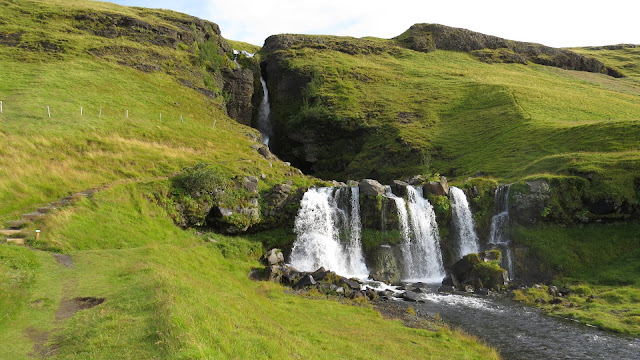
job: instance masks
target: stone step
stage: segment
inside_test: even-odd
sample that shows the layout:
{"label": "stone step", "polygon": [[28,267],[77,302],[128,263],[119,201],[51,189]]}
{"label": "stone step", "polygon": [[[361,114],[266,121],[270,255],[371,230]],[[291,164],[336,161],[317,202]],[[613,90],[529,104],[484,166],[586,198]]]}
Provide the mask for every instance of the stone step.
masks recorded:
{"label": "stone step", "polygon": [[22,233],[22,230],[16,229],[0,229],[0,234],[9,236],[18,234]]}
{"label": "stone step", "polygon": [[72,201],[67,199],[63,199],[61,200],[52,202],[49,204],[53,207],[62,207],[70,204],[71,202]]}
{"label": "stone step", "polygon": [[37,211],[35,212],[24,214],[22,216],[23,219],[32,221],[34,220],[41,219],[47,215],[45,214]]}
{"label": "stone step", "polygon": [[42,213],[48,213],[56,209],[56,207],[50,206],[48,207],[39,207],[37,208],[37,212]]}
{"label": "stone step", "polygon": [[23,238],[7,238],[6,241],[7,243],[11,243],[19,245],[25,245],[25,239]]}
{"label": "stone step", "polygon": [[27,225],[28,222],[25,220],[17,220],[13,221],[10,221],[5,224],[11,229],[18,229],[22,228]]}

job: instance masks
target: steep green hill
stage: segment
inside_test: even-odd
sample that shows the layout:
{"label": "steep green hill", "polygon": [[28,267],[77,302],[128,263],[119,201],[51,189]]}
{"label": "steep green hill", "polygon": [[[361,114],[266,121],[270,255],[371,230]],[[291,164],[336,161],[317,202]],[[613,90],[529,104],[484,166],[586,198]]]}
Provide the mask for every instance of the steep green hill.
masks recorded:
{"label": "steep green hill", "polygon": [[[281,286],[247,279],[262,252],[261,235],[243,238],[180,229],[173,220],[208,216],[202,201],[225,201],[225,206],[266,206],[264,195],[274,185],[290,179],[294,190],[318,183],[279,160],[259,152],[258,132],[230,118],[247,123],[257,63],[247,58],[237,59],[243,68],[236,67],[231,47],[213,23],[169,11],[123,7],[101,2],[66,0],[8,0],[0,2],[0,221],[13,220],[35,208],[89,188],[99,188],[89,196],[77,195],[74,202],[26,226],[22,231],[30,248],[0,243],[0,359],[48,358],[81,359],[322,358],[426,357],[471,359],[497,358],[496,352],[462,334],[437,325],[431,330],[409,329],[397,321],[385,320],[371,308],[319,298],[307,299],[287,292]],[[192,183],[203,186],[208,192],[181,190],[170,177],[189,166]],[[256,194],[237,188],[248,177],[259,179]],[[277,241],[290,235],[276,232]],[[241,49],[247,44],[233,42],[233,46]],[[37,241],[34,229],[42,231]],[[194,167],[203,161],[211,165]]]}
{"label": "steep green hill", "polygon": [[[270,36],[262,50],[276,124],[275,151],[295,165],[321,177],[342,179],[370,177],[387,180],[434,172],[460,179],[478,173],[507,181],[544,173],[588,176],[613,189],[615,193],[632,198],[634,176],[640,173],[640,85],[635,70],[635,48],[568,51],[500,39],[459,29],[425,25],[415,27],[395,40],[297,35]],[[608,76],[607,71],[624,78]]]}

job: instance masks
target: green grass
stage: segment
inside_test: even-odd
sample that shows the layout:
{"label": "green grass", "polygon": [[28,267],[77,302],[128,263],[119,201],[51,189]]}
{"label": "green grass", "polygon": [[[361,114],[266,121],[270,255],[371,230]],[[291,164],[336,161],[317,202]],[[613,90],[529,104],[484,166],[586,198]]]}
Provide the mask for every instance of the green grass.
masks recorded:
{"label": "green grass", "polygon": [[[540,305],[546,310],[554,315],[573,318],[610,331],[635,335],[640,335],[640,267],[637,260],[640,256],[640,225],[634,222],[600,225],[589,225],[576,228],[562,228],[555,226],[541,226],[533,229],[519,228],[512,232],[512,237],[515,242],[529,247],[540,263],[542,269],[550,270],[558,275],[553,282],[559,286],[569,285],[573,291],[565,303],[556,305]],[[540,297],[548,302],[551,298],[545,289],[531,289],[515,291],[515,299],[531,304]]]}
{"label": "green grass", "polygon": [[601,285],[640,285],[640,271],[637,260],[640,256],[640,226],[637,222],[603,225],[587,225],[580,227],[570,227],[562,228],[555,226],[542,226],[530,229],[520,227],[512,230],[512,238],[519,244],[529,246],[533,252],[543,261],[541,265],[555,272],[564,277]]}
{"label": "green grass", "polygon": [[[470,338],[445,328],[433,331],[406,328],[398,321],[383,320],[379,313],[366,306],[355,306],[321,298],[313,300],[292,294],[277,284],[251,281],[247,276],[251,266],[257,266],[256,258],[262,253],[260,243],[249,239],[224,237],[216,234],[197,235],[193,232],[178,230],[168,219],[164,210],[147,200],[155,189],[143,184],[125,184],[100,192],[90,199],[56,213],[44,222],[41,243],[30,242],[42,248],[59,247],[73,258],[74,268],[65,268],[57,264],[50,253],[9,246],[0,246],[0,274],[5,278],[19,279],[12,283],[2,282],[3,290],[10,289],[9,296],[0,298],[0,306],[4,315],[0,323],[0,358],[25,358],[32,350],[33,342],[28,335],[39,331],[48,333],[47,345],[56,350],[52,358],[70,359],[83,358],[155,358],[178,359],[207,358],[310,358],[314,359],[395,357],[402,358],[424,357],[450,359],[474,359],[497,358],[496,353]],[[80,311],[68,319],[56,320],[55,313],[61,299],[79,296],[105,297],[107,301],[94,308]],[[131,222],[140,224],[131,229]]]}
{"label": "green grass", "polygon": [[536,304],[552,315],[579,320],[581,322],[598,327],[605,330],[636,336],[640,336],[640,288],[631,286],[616,287],[597,285],[578,284],[571,287],[572,293],[566,297],[562,304],[535,303],[538,298],[547,302],[554,298],[549,295],[547,285],[540,288],[530,288],[523,290],[514,290],[513,299],[531,305]]}

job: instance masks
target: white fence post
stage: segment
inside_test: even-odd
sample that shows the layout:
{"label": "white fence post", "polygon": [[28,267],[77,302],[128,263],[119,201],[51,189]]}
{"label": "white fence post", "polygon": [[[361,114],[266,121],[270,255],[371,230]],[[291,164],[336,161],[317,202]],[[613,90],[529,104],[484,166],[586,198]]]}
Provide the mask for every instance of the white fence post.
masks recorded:
{"label": "white fence post", "polygon": [[3,111],[3,101],[0,101],[0,115]]}
{"label": "white fence post", "polygon": [[181,123],[184,123],[182,114],[181,113],[180,118]]}
{"label": "white fence post", "polygon": [[99,108],[99,119],[101,116],[102,110],[103,109]]}
{"label": "white fence post", "polygon": [[160,112],[159,117],[161,123],[162,121],[162,115]]}
{"label": "white fence post", "polygon": [[49,119],[51,116],[50,110],[50,106],[47,106],[47,111]]}
{"label": "white fence post", "polygon": [[214,120],[213,127],[211,127],[215,129],[216,124],[217,120]]}
{"label": "white fence post", "polygon": [[130,117],[129,116],[129,110],[126,110],[126,118]]}
{"label": "white fence post", "polygon": [[83,108],[81,105],[80,114],[82,117],[83,115]]}

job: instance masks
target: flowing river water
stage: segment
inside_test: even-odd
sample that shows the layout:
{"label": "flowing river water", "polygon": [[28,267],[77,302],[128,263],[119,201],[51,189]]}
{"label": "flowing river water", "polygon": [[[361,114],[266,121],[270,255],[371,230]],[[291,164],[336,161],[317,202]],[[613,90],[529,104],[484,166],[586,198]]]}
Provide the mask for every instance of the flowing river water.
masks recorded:
{"label": "flowing river water", "polygon": [[548,316],[538,309],[520,304],[506,299],[457,295],[450,295],[438,293],[434,284],[422,297],[426,302],[412,304],[416,310],[434,316],[438,314],[443,321],[481,339],[498,350],[504,360],[537,359],[610,359],[623,360],[640,359],[640,338],[636,338],[614,334],[567,319]]}

